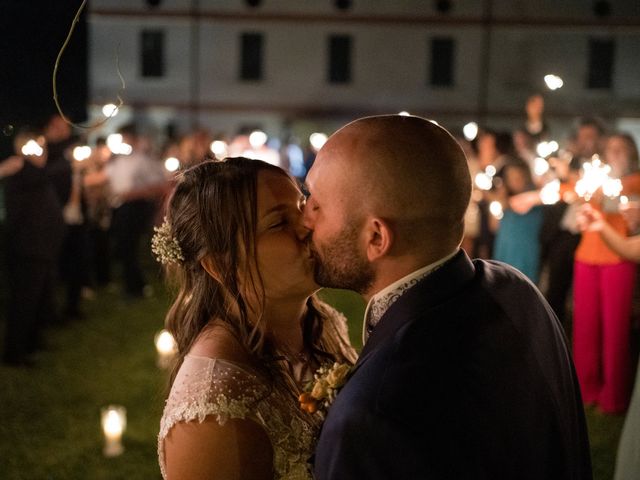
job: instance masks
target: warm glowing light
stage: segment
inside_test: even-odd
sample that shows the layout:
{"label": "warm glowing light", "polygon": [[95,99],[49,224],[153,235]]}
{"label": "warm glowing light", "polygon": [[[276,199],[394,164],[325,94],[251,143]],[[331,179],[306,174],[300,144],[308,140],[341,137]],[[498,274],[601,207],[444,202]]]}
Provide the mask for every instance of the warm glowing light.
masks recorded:
{"label": "warm glowing light", "polygon": [[42,156],[44,151],[40,144],[35,140],[29,139],[26,144],[22,146],[21,151],[23,155],[28,156]]}
{"label": "warm glowing light", "polygon": [[403,116],[410,116],[410,113],[406,111],[402,111],[398,113],[398,115]]}
{"label": "warm glowing light", "polygon": [[621,197],[620,195],[619,201],[621,205],[627,205],[629,202],[629,198],[627,196],[623,195]]}
{"label": "warm glowing light", "polygon": [[128,155],[132,153],[132,149],[131,145],[124,143],[123,138],[121,134],[112,134],[107,137],[106,144],[110,151],[114,154],[124,155]]}
{"label": "warm glowing light", "polygon": [[117,115],[119,111],[118,107],[116,105],[109,103],[111,104],[107,104],[102,107],[102,112],[105,117],[113,117]]}
{"label": "warm glowing light", "polygon": [[157,366],[161,368],[166,368],[170,366],[174,357],[178,350],[176,341],[170,332],[163,329],[155,335],[154,341],[158,355],[157,358]]}
{"label": "warm glowing light", "polygon": [[554,74],[547,74],[549,75],[545,75],[544,80],[547,86],[550,90],[556,90],[562,87],[564,83],[562,79],[558,76]]}
{"label": "warm glowing light", "polygon": [[544,158],[538,157],[534,159],[534,174],[538,176],[541,176],[548,172],[549,168],[550,168],[549,164]]}
{"label": "warm glowing light", "polygon": [[266,133],[260,130],[256,130],[251,133],[249,137],[249,143],[251,144],[252,148],[256,149],[260,148],[266,144],[268,138]]}
{"label": "warm glowing light", "polygon": [[602,163],[598,155],[594,155],[591,161],[583,164],[581,178],[576,182],[575,191],[579,196],[589,200],[598,189],[602,187],[605,195],[613,197],[618,196],[622,188],[618,179],[613,179],[609,177],[611,167]]}
{"label": "warm glowing light", "polygon": [[172,334],[166,330],[162,330],[156,334],[155,341],[156,348],[159,354],[175,354],[177,350],[177,345]]}
{"label": "warm glowing light", "polygon": [[497,171],[494,165],[489,165],[485,168],[485,172],[487,176],[493,177],[496,175]]}
{"label": "warm glowing light", "polygon": [[210,148],[212,152],[216,157],[216,158],[220,159],[224,158],[227,154],[228,150],[228,146],[226,142],[220,140],[216,140],[211,143]]}
{"label": "warm glowing light", "polygon": [[547,157],[558,150],[559,146],[556,141],[544,141],[539,143],[536,147],[536,151],[540,157]]}
{"label": "warm glowing light", "polygon": [[316,152],[319,151],[326,142],[328,138],[326,134],[317,132],[316,133],[312,133],[309,138],[310,143],[312,147]]}
{"label": "warm glowing light", "polygon": [[170,157],[165,160],[164,165],[166,170],[170,172],[174,172],[178,170],[180,166],[180,163],[178,159],[174,157]]}
{"label": "warm glowing light", "polygon": [[603,182],[602,188],[603,194],[611,198],[614,198],[620,195],[623,187],[620,179],[608,178]]}
{"label": "warm glowing light", "polygon": [[101,416],[101,422],[105,440],[105,445],[103,450],[103,454],[108,457],[112,457],[122,454],[124,448],[121,442],[122,436],[126,428],[126,410],[123,406],[111,405],[102,409]]}
{"label": "warm glowing light", "polygon": [[246,158],[249,159],[255,160],[259,159],[259,158],[256,152],[252,150],[244,150],[241,156]]}
{"label": "warm glowing light", "polygon": [[91,147],[84,145],[86,146],[78,146],[73,149],[73,156],[76,161],[80,161],[80,162],[85,160],[91,156],[92,151]]}
{"label": "warm glowing light", "polygon": [[479,130],[478,125],[476,122],[470,122],[463,126],[463,133],[466,140],[470,141],[474,140],[477,136]]}
{"label": "warm glowing light", "polygon": [[492,177],[485,173],[479,172],[481,173],[476,174],[474,181],[476,186],[481,190],[491,190],[492,186],[493,186]]}
{"label": "warm glowing light", "polygon": [[557,203],[560,199],[560,181],[557,179],[551,181],[543,186],[540,192],[540,197],[543,204],[548,205]]}
{"label": "warm glowing light", "polygon": [[489,206],[490,213],[495,217],[499,219],[503,218],[503,209],[501,203],[498,201],[492,201]]}

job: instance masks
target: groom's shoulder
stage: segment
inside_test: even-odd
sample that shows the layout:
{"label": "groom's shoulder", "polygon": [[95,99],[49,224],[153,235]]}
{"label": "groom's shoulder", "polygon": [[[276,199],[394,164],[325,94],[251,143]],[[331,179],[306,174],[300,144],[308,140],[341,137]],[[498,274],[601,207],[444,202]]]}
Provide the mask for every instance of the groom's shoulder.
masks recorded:
{"label": "groom's shoulder", "polygon": [[520,271],[508,264],[494,260],[474,259],[473,262],[476,273],[476,289],[485,293],[500,303],[507,301],[513,301],[528,304],[539,304],[544,301],[541,293],[536,285]]}

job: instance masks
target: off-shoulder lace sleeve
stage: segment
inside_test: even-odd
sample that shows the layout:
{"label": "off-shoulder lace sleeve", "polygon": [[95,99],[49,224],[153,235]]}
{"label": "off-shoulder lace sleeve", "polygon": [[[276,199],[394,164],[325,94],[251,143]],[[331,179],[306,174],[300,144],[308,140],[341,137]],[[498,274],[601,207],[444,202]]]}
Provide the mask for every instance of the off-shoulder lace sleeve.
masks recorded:
{"label": "off-shoulder lace sleeve", "polygon": [[357,359],[357,353],[351,344],[348,329],[348,324],[346,316],[325,302],[321,302],[321,307],[325,316],[324,341],[334,349],[344,356],[346,360],[355,363]]}
{"label": "off-shoulder lace sleeve", "polygon": [[164,454],[163,441],[173,426],[179,422],[199,421],[203,422],[207,416],[213,416],[221,426],[229,419],[249,419],[261,423],[257,415],[257,403],[269,393],[267,385],[256,375],[234,363],[223,360],[187,355],[177,375],[166,403],[160,426],[158,441],[158,450],[160,466],[164,478]]}

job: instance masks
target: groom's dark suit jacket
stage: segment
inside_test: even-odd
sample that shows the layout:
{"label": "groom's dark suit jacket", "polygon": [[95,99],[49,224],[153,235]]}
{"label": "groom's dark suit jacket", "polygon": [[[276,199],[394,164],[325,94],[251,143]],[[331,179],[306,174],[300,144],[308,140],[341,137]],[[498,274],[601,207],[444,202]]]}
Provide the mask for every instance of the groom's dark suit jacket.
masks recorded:
{"label": "groom's dark suit jacket", "polygon": [[318,480],[427,479],[591,479],[590,453],[583,408],[577,380],[562,328],[553,312],[534,285],[515,269],[498,262],[469,259],[461,250],[456,256],[408,291],[389,308],[371,334],[352,375],[331,406],[316,449],[314,470]]}

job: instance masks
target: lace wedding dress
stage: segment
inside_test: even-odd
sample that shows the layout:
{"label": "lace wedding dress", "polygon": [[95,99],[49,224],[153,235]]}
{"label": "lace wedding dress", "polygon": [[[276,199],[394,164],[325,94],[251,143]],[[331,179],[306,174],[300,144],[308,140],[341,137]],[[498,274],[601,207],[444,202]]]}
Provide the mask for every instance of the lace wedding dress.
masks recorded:
{"label": "lace wedding dress", "polygon": [[[313,453],[317,434],[321,424],[320,416],[303,413],[297,400],[291,395],[273,388],[266,379],[246,366],[222,359],[215,359],[187,354],[179,370],[169,395],[161,421],[158,442],[159,462],[163,478],[166,478],[163,440],[177,422],[203,421],[208,416],[212,416],[222,426],[228,419],[249,419],[263,427],[271,442],[273,450],[274,478],[285,480],[312,480],[311,467],[308,462]],[[348,343],[346,332],[346,319],[336,311],[325,325],[326,332],[347,349],[349,360],[355,361],[355,353]]]}

